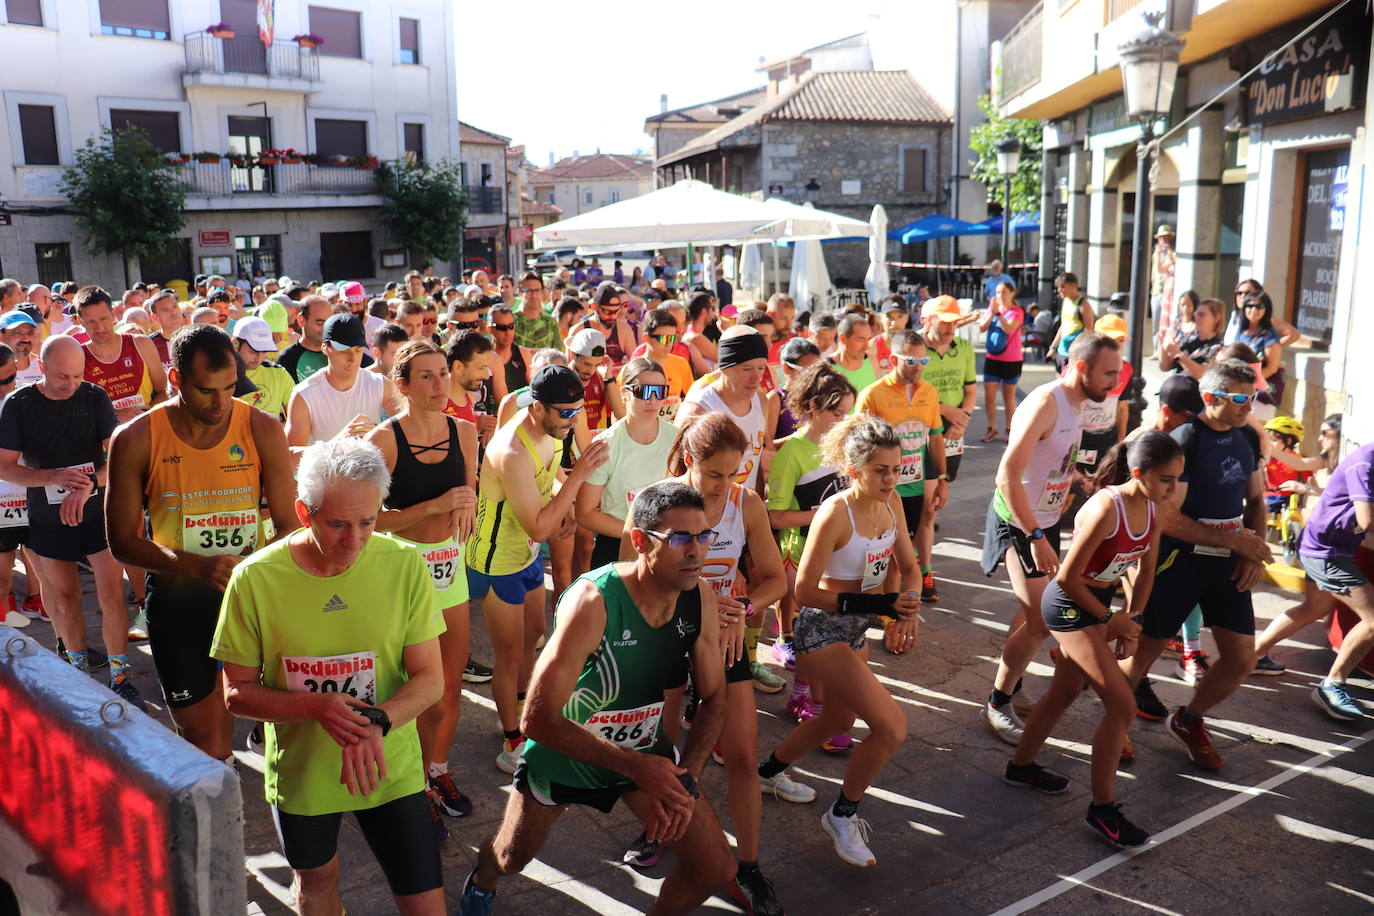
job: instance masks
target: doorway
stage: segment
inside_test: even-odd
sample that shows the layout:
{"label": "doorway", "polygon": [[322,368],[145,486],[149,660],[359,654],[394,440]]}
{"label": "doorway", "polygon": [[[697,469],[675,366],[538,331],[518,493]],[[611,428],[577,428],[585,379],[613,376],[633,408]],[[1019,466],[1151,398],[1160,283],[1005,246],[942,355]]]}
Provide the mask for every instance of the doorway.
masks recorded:
{"label": "doorway", "polygon": [[224,69],[229,72],[237,72],[263,74],[267,73],[266,47],[259,38],[257,19],[258,0],[220,0],[220,19],[235,31],[235,38],[222,40]]}
{"label": "doorway", "polygon": [[[228,118],[229,150],[231,155],[245,155],[255,158],[270,147],[270,120],[265,117],[244,117],[232,116]],[[234,165],[231,159],[231,187],[234,192],[268,192],[272,190],[272,174],[269,168],[256,165]]]}

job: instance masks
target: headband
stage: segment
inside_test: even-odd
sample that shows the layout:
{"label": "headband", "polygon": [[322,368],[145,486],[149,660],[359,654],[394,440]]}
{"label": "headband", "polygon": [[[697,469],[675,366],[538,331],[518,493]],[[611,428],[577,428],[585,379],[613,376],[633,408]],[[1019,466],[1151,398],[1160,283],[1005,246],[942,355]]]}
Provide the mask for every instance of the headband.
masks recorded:
{"label": "headband", "polygon": [[760,333],[738,335],[721,339],[718,345],[719,367],[723,369],[734,367],[755,359],[768,359],[768,343]]}

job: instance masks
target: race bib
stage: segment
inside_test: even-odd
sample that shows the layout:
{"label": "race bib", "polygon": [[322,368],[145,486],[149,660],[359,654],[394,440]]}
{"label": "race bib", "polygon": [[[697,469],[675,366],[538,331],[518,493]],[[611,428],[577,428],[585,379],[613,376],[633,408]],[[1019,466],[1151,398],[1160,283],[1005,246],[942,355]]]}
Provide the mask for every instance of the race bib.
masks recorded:
{"label": "race bib", "polygon": [[681,402],[681,398],[675,395],[671,395],[663,401],[660,407],[659,414],[660,418],[672,422],[675,418]]}
{"label": "race bib", "polygon": [[898,483],[903,484],[915,482],[922,479],[924,471],[922,456],[919,452],[915,454],[903,454],[901,460]]}
{"label": "race bib", "polygon": [[1096,449],[1081,449],[1077,454],[1077,463],[1089,467],[1095,467],[1098,453]]}
{"label": "race bib", "polygon": [[665,703],[660,702],[628,710],[607,710],[593,714],[583,725],[588,731],[625,749],[636,751],[647,751],[654,746]]}
{"label": "race bib", "polygon": [[295,692],[328,693],[345,693],[372,705],[376,704],[376,653],[369,651],[327,657],[281,657],[287,690]]}
{"label": "race bib", "polygon": [[[47,499],[49,505],[60,505],[70,491],[63,487],[55,485],[48,485],[44,487]],[[94,475],[95,467],[93,463],[84,464],[76,465],[64,469],[76,470],[89,475]],[[89,494],[93,496],[98,488],[93,487]]]}
{"label": "race bib", "polygon": [[882,585],[886,578],[888,569],[893,557],[893,544],[879,551],[866,551],[864,573],[861,582],[861,591],[871,591]]}
{"label": "race bib", "polygon": [[956,439],[947,439],[945,441],[945,453],[947,457],[951,457],[961,455],[964,450],[964,441],[962,438]]}
{"label": "race bib", "polygon": [[1046,480],[1040,499],[1035,508],[1036,513],[1058,515],[1063,513],[1072,481],[1072,476],[1067,474],[1064,478]]}
{"label": "race bib", "polygon": [[112,405],[115,411],[117,412],[131,408],[146,408],[146,403],[142,395],[137,394],[113,400]]}
{"label": "race bib", "polygon": [[11,494],[0,497],[0,529],[22,527],[27,526],[28,522],[27,496],[22,492],[18,494]]}
{"label": "race bib", "polygon": [[456,574],[462,570],[461,560],[465,548],[456,544],[421,552],[429,568],[434,588],[438,592],[442,592],[452,586]]}
{"label": "race bib", "polygon": [[248,556],[256,549],[259,529],[259,515],[257,509],[249,509],[199,514],[188,514],[182,516],[182,548],[185,552],[205,556]]}
{"label": "race bib", "polygon": [[[1243,525],[1242,517],[1238,516],[1233,518],[1223,519],[1198,518],[1198,522],[1208,527],[1230,532],[1240,531]],[[1194,545],[1193,552],[1197,555],[1202,555],[1220,557],[1231,557],[1231,551],[1227,548],[1215,547],[1200,545]]]}
{"label": "race bib", "polygon": [[1141,557],[1148,551],[1148,545],[1144,545],[1138,549],[1130,552],[1116,554],[1107,566],[1092,578],[1097,581],[1105,584],[1114,582],[1121,578],[1128,570],[1136,565]]}

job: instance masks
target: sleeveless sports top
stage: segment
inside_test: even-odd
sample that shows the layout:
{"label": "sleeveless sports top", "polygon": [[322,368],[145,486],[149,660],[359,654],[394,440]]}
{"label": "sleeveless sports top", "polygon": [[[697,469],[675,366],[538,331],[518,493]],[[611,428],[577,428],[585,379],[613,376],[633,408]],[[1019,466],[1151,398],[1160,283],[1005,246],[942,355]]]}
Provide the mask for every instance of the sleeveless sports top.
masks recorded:
{"label": "sleeveless sports top", "polygon": [[89,345],[84,347],[84,379],[104,389],[109,396],[116,411],[134,407],[149,407],[152,402],[153,387],[150,375],[142,357],[138,352],[133,335],[122,334],[120,352],[112,362],[106,363],[97,358]]}
{"label": "sleeveless sports top", "polygon": [[1117,487],[1107,487],[1116,510],[1116,522],[1111,534],[1101,542],[1089,558],[1081,573],[1086,578],[1102,585],[1115,583],[1130,567],[1135,566],[1148,549],[1154,528],[1155,514],[1153,502],[1147,501],[1147,522],[1144,532],[1138,535],[1131,532],[1124,502]]}
{"label": "sleeveless sports top", "polygon": [[[1058,522],[1065,508],[1075,466],[1081,432],[1080,412],[1069,403],[1065,386],[1058,382],[1051,382],[1057,410],[1055,424],[1051,434],[1035,444],[1020,480],[1031,503],[1036,527],[1049,528]],[[1012,515],[1006,498],[999,489],[994,494],[994,509],[1003,521],[1012,522]]]}
{"label": "sleeveless sports top", "polygon": [[329,383],[326,369],[315,373],[297,385],[295,391],[300,393],[310,411],[311,427],[311,443],[335,438],[359,414],[365,415],[375,423],[382,421],[382,406],[385,389],[385,378],[371,371],[357,371],[352,387],[342,392]]}
{"label": "sleeveless sports top", "polygon": [[527,386],[529,383],[527,367],[520,347],[513,344],[511,358],[504,363],[505,380],[508,392]]}
{"label": "sleeveless sports top", "polygon": [[[506,575],[521,571],[530,565],[539,554],[539,543],[530,538],[507,507],[507,500],[491,498],[480,484],[475,529],[467,544],[466,562],[470,568],[489,576]],[[547,465],[542,463],[521,417],[516,414],[516,435],[530,455],[535,467],[535,481],[539,490],[541,505],[551,501],[559,457],[558,448]]]}
{"label": "sleeveless sports top", "polygon": [[[446,443],[410,446],[397,416],[387,420],[396,439],[397,455],[390,488],[384,504],[388,509],[403,509],[439,497],[452,488],[463,484],[465,477],[465,465],[459,441],[457,423],[453,418],[445,416],[449,435]],[[432,463],[419,461],[418,454],[441,450],[446,453],[442,461]]]}
{"label": "sleeveless sports top", "polygon": [[744,433],[749,446],[741,461],[734,482],[751,489],[755,488],[759,473],[760,457],[764,447],[765,429],[765,416],[760,397],[757,393],[752,396],[749,412],[743,417],[736,415],[724,402],[714,387],[707,386],[696,395],[689,395],[688,400],[694,400],[702,405],[707,411],[719,411],[729,416]]}
{"label": "sleeveless sports top", "polygon": [[[695,642],[700,630],[700,591],[694,587],[680,593],[673,617],[661,627],[652,627],[645,620],[612,563],[581,575],[580,579],[591,581],[602,594],[607,618],[603,638],[584,664],[575,686],[561,713],[566,719],[627,750],[658,753],[671,758],[669,742],[661,727],[666,682]],[[559,754],[533,740],[527,741],[524,752],[532,791],[547,798],[549,782],[586,789],[625,785],[628,781],[622,774]],[[578,592],[570,588],[563,599]]]}
{"label": "sleeveless sports top", "polygon": [[842,500],[848,514],[850,529],[850,538],[844,546],[834,551],[827,562],[824,574],[827,578],[842,580],[861,579],[861,591],[870,591],[882,585],[893,556],[896,537],[896,521],[889,504],[888,508],[891,527],[871,539],[858,534],[851,503],[841,494],[833,498]]}
{"label": "sleeveless sports top", "polygon": [[716,539],[708,551],[701,574],[716,595],[730,595],[738,574],[740,558],[746,545],[746,530],[743,508],[744,487],[731,482],[726,498],[724,510],[720,521],[713,526],[717,534]]}
{"label": "sleeveless sports top", "polygon": [[191,447],[178,437],[170,424],[168,406],[159,406],[150,411],[151,448],[144,493],[151,539],[162,546],[200,555],[247,556],[265,543],[261,507],[261,463],[251,428],[252,407],[234,399],[227,431],[218,444],[204,450]]}

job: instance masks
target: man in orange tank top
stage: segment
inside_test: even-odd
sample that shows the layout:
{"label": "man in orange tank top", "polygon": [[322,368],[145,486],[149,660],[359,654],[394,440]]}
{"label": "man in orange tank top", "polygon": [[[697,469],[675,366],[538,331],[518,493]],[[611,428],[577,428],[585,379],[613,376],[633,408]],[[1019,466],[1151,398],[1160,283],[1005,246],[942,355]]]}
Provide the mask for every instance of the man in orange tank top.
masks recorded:
{"label": "man in orange tank top", "polygon": [[78,315],[91,342],[85,346],[85,379],[104,389],[113,402],[117,417],[122,424],[139,415],[166,397],[167,378],[153,342],[144,335],[125,335],[114,332],[115,319],[112,300],[108,293],[99,286],[87,286],[78,291],[74,300]]}
{"label": "man in orange tank top", "polygon": [[170,378],[177,395],[119,428],[110,445],[106,526],[117,560],[149,571],[148,620],[152,652],[172,718],[185,738],[216,759],[229,760],[232,728],[215,660],[208,654],[223,592],[234,566],[266,540],[260,505],[265,497],[276,538],[297,528],[291,462],[282,425],[276,418],[233,398],[239,375],[229,337],[213,325],[191,325],[172,337]]}

